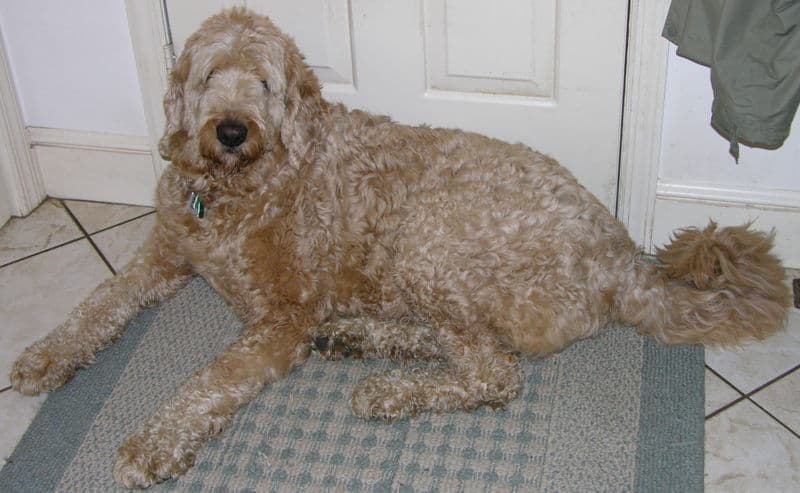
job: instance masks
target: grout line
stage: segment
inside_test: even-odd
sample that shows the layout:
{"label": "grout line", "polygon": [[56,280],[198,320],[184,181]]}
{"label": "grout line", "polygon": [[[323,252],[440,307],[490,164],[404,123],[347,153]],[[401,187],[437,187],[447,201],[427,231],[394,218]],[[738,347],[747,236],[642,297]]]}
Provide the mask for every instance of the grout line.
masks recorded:
{"label": "grout line", "polygon": [[39,255],[50,252],[54,250],[71,244],[85,239],[82,235],[76,238],[54,246],[36,252],[19,258],[8,262],[4,264],[0,265],[0,268],[3,268],[32,258]]}
{"label": "grout line", "polygon": [[737,404],[748,399],[744,396],[740,396],[734,400],[718,409],[712,412],[705,417],[705,422],[711,419]]}
{"label": "grout line", "polygon": [[[60,201],[71,218],[78,226],[83,235],[56,245],[44,249],[7,262],[0,265],[0,269],[29,259],[36,256],[50,252],[54,250],[82,240],[92,235],[110,230],[114,228],[156,213],[156,210],[149,211],[131,218],[101,229],[90,234],[84,229],[77,219],[72,213],[62,199],[50,198],[55,201]],[[105,203],[103,202],[85,201],[81,202]],[[90,243],[97,248],[90,238]],[[106,261],[106,266],[110,265]],[[114,272],[113,267],[111,272]]]}
{"label": "grout line", "polygon": [[153,210],[131,218],[120,222],[110,226],[103,228],[91,233],[91,235],[95,235],[115,228],[129,223],[150,215],[157,213]]}
{"label": "grout line", "polygon": [[747,394],[741,390],[735,385],[733,384],[719,373],[706,363],[705,368],[712,372],[716,376],[726,384],[732,388],[743,397],[747,397]]}
{"label": "grout line", "polygon": [[796,437],[800,439],[800,435],[787,425],[781,420],[775,416],[757,402],[753,400],[748,397],[747,400],[749,401],[757,407],[775,421]]}
{"label": "grout line", "polygon": [[747,399],[747,395],[725,378],[719,373],[707,364],[705,364],[705,368],[708,370],[739,394],[739,397],[718,409],[712,412],[705,417],[705,420],[708,420],[714,417],[738,403],[746,399]]}
{"label": "grout line", "polygon": [[774,415],[752,398],[756,393],[777,382],[792,373],[800,369],[800,364],[773,378],[749,392],[745,393],[726,379],[706,363],[705,367],[741,395],[731,402],[712,412],[705,417],[706,421],[718,415],[737,404],[744,401],[748,401],[754,405],[773,420],[784,428],[796,437],[800,439],[800,434],[794,430],[780,419]]}
{"label": "grout line", "polygon": [[106,205],[117,205],[135,207],[149,208],[153,208],[153,206],[147,205],[137,204],[133,204],[121,202],[110,202],[106,200],[97,200],[78,198],[71,198],[57,197],[48,195],[49,199],[64,201],[81,202],[97,204]]}
{"label": "grout line", "polygon": [[780,380],[797,370],[800,369],[800,363],[798,365],[770,380],[763,384],[746,394],[748,398],[767,387]]}
{"label": "grout line", "polygon": [[796,365],[795,367],[770,380],[747,394],[747,399],[796,437],[800,439],[800,434],[794,430],[756,401],[753,398],[755,394],[789,375],[794,372],[800,369],[800,365]]}
{"label": "grout line", "polygon": [[0,388],[0,393],[3,393],[12,389],[12,386],[10,385],[2,388]]}
{"label": "grout line", "polygon": [[743,397],[748,398],[769,386],[775,383],[794,372],[800,369],[800,364],[795,366],[762,384],[749,392],[745,392],[741,390],[729,381],[719,373],[707,364],[705,364],[705,367],[725,383],[731,387]]}
{"label": "grout line", "polygon": [[95,243],[91,237],[86,230],[66,204],[63,200],[59,199],[65,210],[72,219],[83,234],[86,240],[88,240],[92,247],[100,257],[112,274],[116,276],[116,271],[108,260]]}

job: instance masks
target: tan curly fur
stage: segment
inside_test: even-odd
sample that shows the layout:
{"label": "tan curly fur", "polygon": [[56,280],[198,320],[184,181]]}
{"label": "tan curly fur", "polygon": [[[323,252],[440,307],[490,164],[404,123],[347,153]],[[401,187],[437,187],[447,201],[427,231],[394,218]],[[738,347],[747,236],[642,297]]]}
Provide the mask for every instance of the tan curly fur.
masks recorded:
{"label": "tan curly fur", "polygon": [[[353,393],[352,411],[365,418],[397,419],[429,411],[470,410],[482,405],[503,406],[517,395],[522,384],[516,355],[548,355],[615,322],[633,324],[665,343],[733,343],[746,338],[762,338],[784,325],[789,299],[781,265],[771,253],[771,237],[744,227],[684,230],[658,256],[662,265],[645,262],[619,222],[555,160],[527,148],[456,130],[402,126],[382,117],[328,103],[321,97],[319,84],[291,39],[263,17],[235,8],[208,19],[188,41],[173,73],[164,103],[167,120],[159,150],[173,164],[164,172],[157,189],[157,225],[136,257],[119,275],[100,286],[63,324],[18,357],[10,377],[14,387],[25,395],[55,389],[92,361],[95,353],[115,340],[141,305],[166,298],[194,274],[204,277],[238,313],[245,325],[241,338],[190,379],[119,448],[114,477],[125,487],[143,487],[185,473],[205,441],[220,431],[239,407],[306,359],[312,345],[326,357],[356,356],[429,359],[425,368],[399,369],[367,378]],[[201,219],[186,207],[191,191],[200,194],[207,210]]]}

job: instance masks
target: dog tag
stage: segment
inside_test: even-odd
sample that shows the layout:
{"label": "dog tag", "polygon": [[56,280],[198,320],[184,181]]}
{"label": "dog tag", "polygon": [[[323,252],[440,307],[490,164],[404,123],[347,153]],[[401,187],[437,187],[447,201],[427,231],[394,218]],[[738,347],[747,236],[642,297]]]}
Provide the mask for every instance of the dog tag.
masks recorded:
{"label": "dog tag", "polygon": [[196,192],[191,192],[190,194],[188,208],[193,211],[197,218],[203,218],[205,213],[204,208],[200,194]]}

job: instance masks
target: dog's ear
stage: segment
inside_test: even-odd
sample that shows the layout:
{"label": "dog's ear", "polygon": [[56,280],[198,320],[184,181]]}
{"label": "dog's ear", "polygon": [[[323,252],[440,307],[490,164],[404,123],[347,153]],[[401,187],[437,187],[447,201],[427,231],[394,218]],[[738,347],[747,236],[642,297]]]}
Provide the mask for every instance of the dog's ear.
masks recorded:
{"label": "dog's ear", "polygon": [[282,143],[288,152],[290,164],[298,168],[309,159],[314,150],[317,136],[317,119],[323,106],[319,81],[304,61],[302,56],[296,48],[291,47],[286,50],[285,63],[286,84],[285,101],[285,111],[280,131]]}
{"label": "dog's ear", "polygon": [[164,160],[172,160],[174,152],[186,134],[183,123],[184,105],[184,87],[189,71],[189,57],[182,54],[176,65],[170,73],[168,89],[164,97],[163,103],[166,121],[164,131],[159,143],[159,151]]}

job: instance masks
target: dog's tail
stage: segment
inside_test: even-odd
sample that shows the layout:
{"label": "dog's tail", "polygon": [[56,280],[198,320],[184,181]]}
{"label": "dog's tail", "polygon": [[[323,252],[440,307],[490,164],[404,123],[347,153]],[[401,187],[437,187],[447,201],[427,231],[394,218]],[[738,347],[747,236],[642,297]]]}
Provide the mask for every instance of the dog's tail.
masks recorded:
{"label": "dog's tail", "polygon": [[704,230],[689,228],[679,231],[670,244],[657,252],[657,263],[647,263],[644,258],[639,260],[630,274],[628,288],[616,299],[619,319],[638,326],[641,332],[651,335],[665,344],[705,344],[732,345],[747,339],[762,339],[785,326],[790,301],[790,291],[784,279],[785,273],[778,258],[771,252],[774,235],[748,229],[750,225],[720,228],[712,221]]}

